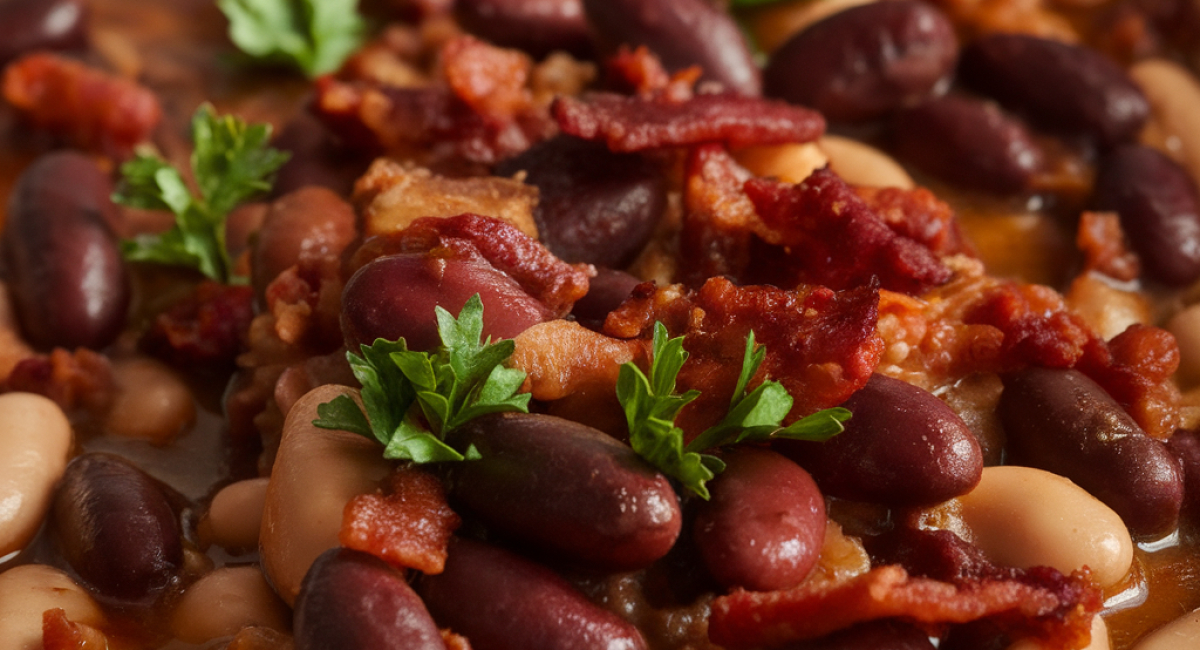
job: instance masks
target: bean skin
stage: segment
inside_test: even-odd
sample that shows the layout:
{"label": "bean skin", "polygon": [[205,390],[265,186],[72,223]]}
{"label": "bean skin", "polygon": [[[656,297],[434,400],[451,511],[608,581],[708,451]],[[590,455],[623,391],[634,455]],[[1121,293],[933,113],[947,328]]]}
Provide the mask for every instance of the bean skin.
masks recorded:
{"label": "bean skin", "polygon": [[1123,229],[1140,258],[1146,274],[1155,280],[1173,286],[1188,285],[1200,277],[1200,197],[1195,184],[1185,170],[1161,152],[1141,145],[1128,145],[1116,149],[1103,159],[1098,172],[1092,202],[1097,209],[1117,211]]}
{"label": "bean skin", "polygon": [[6,504],[0,511],[0,558],[25,548],[38,532],[46,513],[50,509],[56,486],[63,475],[74,440],[71,425],[62,409],[48,398],[31,393],[11,392],[0,395],[0,422],[4,423],[0,431],[0,503]]}
{"label": "bean skin", "polygon": [[841,11],[794,35],[773,54],[764,72],[764,91],[766,95],[818,109],[828,120],[847,122],[873,119],[932,95],[951,73],[958,53],[958,45],[952,24],[939,10],[925,3],[911,0],[871,3]]}
{"label": "bean skin", "polygon": [[333,648],[349,650],[444,650],[445,646],[439,630],[421,600],[406,582],[402,574],[372,555],[351,549],[335,548],[325,552],[315,560],[304,580],[296,602],[294,625],[296,650],[323,650]]}
{"label": "bean skin", "polygon": [[434,618],[439,624],[467,637],[476,650],[591,650],[597,648],[608,650],[645,650],[646,644],[636,628],[611,613],[594,605],[554,572],[511,552],[479,542],[459,538],[452,540],[443,574],[422,576],[418,590]]}
{"label": "bean skin", "polygon": [[8,0],[0,3],[0,68],[22,54],[36,50],[80,50],[87,46],[87,4],[82,0]]}
{"label": "bean skin", "polygon": [[699,505],[694,525],[696,543],[711,574],[725,587],[742,587],[756,591],[769,591],[794,587],[804,580],[816,564],[823,544],[826,527],[824,499],[812,479],[802,468],[776,452],[755,448],[738,448],[721,456],[727,467],[710,485],[712,499]]}
{"label": "bean skin", "polygon": [[130,282],[110,222],[112,218],[111,182],[90,159],[73,151],[46,154],[29,166],[16,182],[0,246],[16,309],[25,337],[41,349],[85,347],[100,349],[112,342],[123,328],[130,299]]}
{"label": "bean skin", "polygon": [[626,272],[597,266],[597,275],[589,279],[588,293],[575,303],[571,313],[580,323],[593,329],[600,329],[609,313],[619,307],[624,300],[630,297],[634,288],[641,282],[638,278]]}
{"label": "bean skin", "polygon": [[780,441],[776,447],[808,470],[826,495],[899,507],[935,504],[968,492],[979,480],[982,470],[982,452],[978,441],[962,420],[943,402],[928,392],[902,381],[878,374],[842,405],[854,414],[842,433],[823,443]]}
{"label": "bean skin", "polygon": [[667,479],[647,465],[632,449],[596,429],[569,420],[541,414],[506,413],[480,417],[453,431],[447,439],[459,450],[474,444],[483,458],[458,464],[450,470],[450,495],[494,529],[572,559],[613,569],[643,568],[669,552],[680,532],[682,516],[676,496]]}
{"label": "bean skin", "polygon": [[1183,497],[1183,480],[1178,464],[1162,443],[1146,435],[1127,413],[1097,384],[1078,371],[1070,369],[1029,368],[1006,376],[998,409],[1008,440],[1008,449],[1013,463],[1036,467],[1068,478],[1110,507],[1120,516],[1133,534],[1160,534],[1170,531],[1177,522]]}
{"label": "bean skin", "polygon": [[1182,506],[1182,512],[1193,519],[1200,516],[1200,436],[1194,431],[1179,430],[1168,441],[1168,448],[1180,466],[1184,484],[1184,498]]}
{"label": "bean skin", "polygon": [[536,57],[540,58],[556,50],[568,52],[578,57],[586,57],[592,49],[591,39],[581,0],[459,0],[455,5],[456,17],[464,29],[498,46],[520,49]]}
{"label": "bean skin", "polygon": [[285,270],[299,262],[302,257],[316,258],[336,256],[356,237],[355,216],[352,206],[331,190],[317,186],[307,186],[281,197],[271,204],[255,242],[252,255],[252,282],[259,300],[264,301],[266,286]]}

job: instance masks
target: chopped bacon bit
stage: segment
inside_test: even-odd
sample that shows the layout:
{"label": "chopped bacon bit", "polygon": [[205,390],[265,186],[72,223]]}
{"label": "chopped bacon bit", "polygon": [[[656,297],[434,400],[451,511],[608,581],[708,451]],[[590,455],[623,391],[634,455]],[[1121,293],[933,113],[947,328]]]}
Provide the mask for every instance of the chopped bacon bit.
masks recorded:
{"label": "chopped bacon bit", "polygon": [[971,245],[967,240],[951,207],[924,187],[909,189],[894,187],[879,188],[871,187],[855,187],[854,191],[891,229],[899,235],[916,241],[939,256],[962,254],[974,255]]}
{"label": "chopped bacon bit", "polygon": [[82,408],[94,413],[103,413],[112,402],[116,388],[110,362],[106,356],[85,348],[79,348],[72,352],[57,347],[47,355],[36,355],[25,358],[16,365],[3,384],[3,392],[19,391],[40,394],[52,400],[66,411]]}
{"label": "chopped bacon bit", "polygon": [[244,627],[237,632],[224,650],[294,650],[293,638],[285,633],[270,628],[258,626]]}
{"label": "chopped bacon bit", "polygon": [[440,574],[444,567],[449,539],[461,523],[460,518],[448,507],[442,483],[432,473],[407,465],[389,475],[383,492],[356,496],[345,507],[339,541],[343,546],[373,554],[398,568],[413,568],[428,574]]}
{"label": "chopped bacon bit", "polygon": [[702,69],[695,66],[677,71],[674,75],[667,72],[660,59],[645,46],[640,46],[632,50],[622,44],[616,54],[606,62],[606,70],[611,82],[614,86],[627,88],[635,94],[644,98],[658,97],[674,102],[683,101],[692,97],[694,85],[702,75]]}
{"label": "chopped bacon bit", "polygon": [[613,152],[633,152],[672,146],[683,146],[720,141],[732,147],[814,141],[824,132],[825,123],[820,114],[805,108],[774,101],[732,93],[703,94],[681,101],[660,97],[631,97],[610,93],[593,93],[582,98],[559,97],[550,110],[563,132],[592,141],[604,141]]}
{"label": "chopped bacon bit", "polygon": [[739,278],[750,263],[751,228],[756,218],[754,208],[742,188],[751,175],[738,165],[722,146],[706,145],[691,149],[686,165],[683,228],[680,234],[678,280],[690,286],[698,287],[710,277],[723,276]]}
{"label": "chopped bacon bit", "polygon": [[161,119],[162,111],[158,101],[153,93],[135,83],[61,56],[45,53],[33,53],[13,62],[4,71],[3,90],[5,99],[35,125],[53,132],[78,147],[120,158],[128,156],[137,144],[147,141]]}
{"label": "chopped bacon bit", "polygon": [[1181,397],[1176,384],[1169,379],[1178,368],[1180,357],[1178,345],[1170,333],[1157,327],[1135,324],[1106,343],[1098,339],[1090,344],[1077,367],[1106,390],[1134,419],[1149,436],[1162,440],[1170,438],[1180,426],[1182,419],[1180,411]]}
{"label": "chopped bacon bit", "polygon": [[299,262],[278,275],[267,287],[265,295],[267,309],[274,318],[274,332],[282,342],[292,346],[304,346],[311,351],[324,352],[340,346],[343,341],[339,320],[343,283],[341,279],[339,260],[332,256],[318,257],[301,257]]}
{"label": "chopped bacon bit", "polygon": [[231,367],[242,346],[241,335],[249,328],[253,315],[253,289],[247,286],[230,286],[206,280],[197,285],[193,292],[156,317],[150,329],[142,337],[141,346],[149,353],[165,360],[178,367]]}
{"label": "chopped bacon bit", "polygon": [[1084,211],[1081,216],[1076,237],[1076,244],[1085,256],[1084,272],[1094,271],[1122,281],[1132,281],[1140,275],[1140,262],[1136,254],[1129,249],[1117,215],[1109,212],[1096,212]]}
{"label": "chopped bacon bit", "polygon": [[469,642],[467,638],[452,632],[452,631],[443,629],[441,632],[443,642],[446,646],[446,650],[472,650]]}
{"label": "chopped bacon bit", "polygon": [[443,48],[441,54],[444,73],[451,90],[477,114],[489,121],[500,124],[514,119],[531,103],[531,96],[527,87],[532,65],[530,58],[519,50],[498,48],[470,36],[462,36],[449,41]]}
{"label": "chopped bacon bit", "polygon": [[885,289],[916,295],[950,280],[952,273],[930,250],[917,241],[896,233],[837,175],[826,169],[816,171],[800,184],[790,185],[771,180],[753,178],[745,183],[745,189],[763,223],[756,233],[769,243],[789,249],[789,259],[804,282],[841,289],[864,285],[877,278]]}
{"label": "chopped bacon bit", "polygon": [[42,643],[45,650],[108,650],[109,645],[107,636],[101,631],[91,626],[69,620],[64,609],[60,608],[54,608],[43,611],[43,639]]}
{"label": "chopped bacon bit", "polygon": [[642,347],[639,343],[612,338],[585,328],[576,322],[559,319],[534,325],[515,338],[515,350],[508,364],[527,373],[526,387],[537,400],[558,400],[598,385],[615,391],[615,387],[620,365],[633,360],[640,354]]}
{"label": "chopped bacon bit", "polygon": [[968,324],[984,324],[996,327],[1005,334],[1000,354],[1006,366],[1019,367],[1030,365],[1058,368],[1073,367],[1082,357],[1085,347],[1096,338],[1080,317],[1064,309],[1061,296],[1048,287],[1037,285],[1020,285],[1013,283],[1001,283],[987,291],[964,316],[963,321]]}

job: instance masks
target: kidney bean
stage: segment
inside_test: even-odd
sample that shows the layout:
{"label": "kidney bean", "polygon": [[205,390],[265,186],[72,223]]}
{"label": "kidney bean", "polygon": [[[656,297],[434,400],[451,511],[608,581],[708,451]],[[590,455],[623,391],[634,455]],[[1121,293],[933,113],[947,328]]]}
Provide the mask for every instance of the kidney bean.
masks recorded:
{"label": "kidney bean", "polygon": [[930,100],[896,114],[891,124],[893,147],[898,156],[926,172],[965,187],[1001,194],[1015,194],[1030,189],[1034,175],[1044,166],[1044,155],[1024,125],[992,103],[964,96],[950,95]]}
{"label": "kidney bean", "polygon": [[67,455],[71,450],[71,424],[58,405],[44,397],[30,393],[6,393],[0,396],[0,441],[0,503],[6,504],[0,511],[0,558],[26,547],[41,526],[54,494],[54,489],[67,465]]}
{"label": "kidney bean", "polygon": [[279,198],[271,204],[257,237],[252,254],[252,282],[259,300],[264,301],[266,286],[282,272],[305,258],[336,258],[357,234],[354,209],[333,191],[323,187],[308,186]]}
{"label": "kidney bean", "polygon": [[35,50],[65,50],[84,49],[87,45],[87,4],[82,0],[8,0],[0,3],[0,68],[20,55]]}
{"label": "kidney bean", "polygon": [[328,648],[351,650],[444,650],[445,646],[440,632],[421,600],[406,582],[402,574],[372,555],[350,549],[339,548],[326,551],[317,558],[305,578],[295,608],[295,650],[322,650]]}
{"label": "kidney bean", "polygon": [[670,551],[681,529],[681,512],[675,494],[667,479],[647,465],[632,449],[600,431],[582,424],[548,415],[508,413],[482,416],[456,429],[447,439],[459,450],[474,444],[483,458],[455,465],[450,471],[450,495],[495,530],[576,560],[613,569],[644,568]]}
{"label": "kidney bean", "polygon": [[6,647],[21,650],[43,649],[43,613],[49,609],[62,608],[71,621],[96,626],[104,622],[105,618],[100,608],[87,592],[66,574],[58,569],[39,564],[26,564],[7,569],[0,573],[0,636]]}
{"label": "kidney bean", "polygon": [[77,457],[67,467],[54,502],[54,524],[58,542],[64,557],[82,579],[104,596],[120,601],[141,602],[153,598],[174,582],[183,564],[183,549],[178,519],[162,485],[129,462],[111,454],[93,453]]}
{"label": "kidney bean", "polygon": [[322,121],[307,111],[302,111],[284,125],[273,142],[273,146],[292,155],[277,172],[269,197],[277,198],[308,186],[319,186],[328,188],[341,196],[350,196],[355,182],[364,173],[370,162],[370,158],[346,145],[334,137]]}
{"label": "kidney bean", "polygon": [[60,152],[43,155],[24,171],[15,185],[0,245],[14,303],[25,337],[39,347],[85,347],[99,349],[112,342],[124,327],[130,296],[129,278],[108,219],[112,219],[111,182],[89,158],[75,152]]}
{"label": "kidney bean", "polygon": [[960,80],[1021,113],[1036,125],[1060,132],[1083,135],[1096,139],[1101,145],[1110,146],[1134,138],[1149,115],[1149,106],[1144,95],[1123,69],[1097,51],[1081,46],[1027,35],[995,33],[980,37],[963,50],[959,71]]}
{"label": "kidney bean", "polygon": [[619,45],[645,46],[659,57],[670,72],[698,65],[703,71],[702,79],[720,82],[733,91],[747,95],[758,95],[761,91],[761,81],[758,68],[739,28],[729,14],[704,0],[583,0],[586,17],[601,44],[601,49],[612,53]]}
{"label": "kidney bean", "polygon": [[710,572],[723,586],[765,591],[791,588],[803,581],[815,566],[821,551],[826,529],[825,506],[821,493],[807,472],[781,454],[765,449],[739,447],[721,456],[727,467],[710,485],[712,499],[699,505],[694,523],[695,541]]}
{"label": "kidney bean", "polygon": [[960,498],[960,515],[973,541],[994,564],[1019,568],[1049,566],[1067,574],[1086,566],[1091,569],[1093,578],[1103,587],[1114,585],[1126,576],[1133,561],[1133,543],[1128,530],[1117,513],[1068,479],[1040,469],[1017,466],[985,467],[978,487]]}
{"label": "kidney bean", "polygon": [[1184,486],[1184,498],[1181,510],[1193,518],[1200,517],[1200,436],[1194,431],[1179,430],[1167,442],[1168,449],[1179,464]]}
{"label": "kidney bean", "polygon": [[202,643],[221,637],[230,637],[244,627],[255,626],[284,631],[290,628],[290,612],[272,589],[257,566],[225,566],[208,573],[187,588],[177,602],[171,614],[170,627],[175,638],[190,643]]}
{"label": "kidney bean", "polygon": [[525,182],[538,188],[538,199],[534,213],[541,242],[563,261],[621,268],[630,264],[649,240],[667,205],[667,183],[658,165],[637,154],[621,154],[609,152],[606,146],[561,134],[497,165],[494,174],[509,177],[520,171],[526,171]]}
{"label": "kidney bean", "polygon": [[597,267],[597,275],[589,279],[588,293],[582,298],[574,303],[571,314],[583,324],[594,329],[599,329],[610,312],[619,307],[622,302],[630,296],[633,290],[641,281],[636,277],[626,272],[605,267]]}
{"label": "kidney bean", "polygon": [[763,75],[765,94],[817,109],[832,121],[860,121],[876,118],[933,94],[950,75],[958,53],[958,45],[952,25],[941,11],[925,3],[912,0],[867,3],[839,12],[796,34],[773,53]]}
{"label": "kidney bean", "polygon": [[1200,643],[1200,609],[1196,609],[1177,618],[1140,639],[1132,646],[1132,650],[1177,650],[1181,648],[1197,647]]}
{"label": "kidney bean", "polygon": [[1185,170],[1161,152],[1141,145],[1126,145],[1114,150],[1102,160],[1098,170],[1092,202],[1097,209],[1117,211],[1122,227],[1139,257],[1146,274],[1157,281],[1174,286],[1188,285],[1200,277],[1200,197],[1195,184]]}
{"label": "kidney bean", "polygon": [[456,17],[464,29],[496,45],[523,50],[539,58],[557,50],[568,52],[578,57],[587,57],[592,50],[591,38],[581,0],[460,0],[455,5]]}
{"label": "kidney bean", "polygon": [[483,337],[512,338],[535,324],[551,319],[553,314],[542,304],[530,296],[512,279],[488,265],[461,259],[439,259],[423,254],[401,254],[377,259],[363,266],[350,279],[343,290],[341,324],[349,348],[357,350],[359,344],[370,344],[380,337],[393,340],[404,336],[410,350],[428,350],[439,344],[434,307],[441,306],[456,316],[469,298],[476,293],[480,294],[483,307]]}
{"label": "kidney bean", "polygon": [[787,645],[785,650],[933,650],[933,646],[929,639],[929,635],[913,625],[897,620],[882,620],[859,624],[817,639]]}
{"label": "kidney bean", "polygon": [[962,419],[944,403],[929,392],[902,381],[878,374],[842,405],[854,413],[842,433],[823,443],[781,441],[777,447],[811,473],[824,494],[840,498],[897,506],[930,505],[965,493],[978,483],[982,467],[982,452],[978,441]]}
{"label": "kidney bean", "polygon": [[1013,462],[1037,467],[1067,477],[1117,512],[1133,534],[1165,533],[1173,528],[1177,520],[1183,496],[1183,481],[1178,465],[1161,442],[1147,436],[1119,404],[1091,379],[1073,369],[1028,368],[1005,377],[998,409],[1007,437],[1009,454]]}
{"label": "kidney bean", "polygon": [[646,644],[637,629],[610,612],[596,606],[554,572],[515,554],[480,542],[457,538],[451,542],[445,569],[442,574],[422,576],[418,590],[434,618],[439,624],[467,637],[477,650],[590,650],[597,647],[612,650],[645,650]]}

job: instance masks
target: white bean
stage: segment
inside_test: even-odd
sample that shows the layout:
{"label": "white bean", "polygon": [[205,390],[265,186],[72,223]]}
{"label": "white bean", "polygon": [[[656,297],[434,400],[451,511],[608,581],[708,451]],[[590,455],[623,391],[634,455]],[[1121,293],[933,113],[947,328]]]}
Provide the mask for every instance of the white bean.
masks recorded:
{"label": "white bean", "polygon": [[[1090,643],[1079,650],[1110,650],[1111,646],[1106,624],[1100,616],[1095,616],[1092,623]],[[1033,639],[1023,639],[1009,646],[1007,650],[1049,650],[1060,646],[1048,646]]]}
{"label": "white bean", "polygon": [[1166,327],[1174,336],[1179,347],[1180,363],[1178,370],[1178,376],[1185,385],[1193,385],[1200,382],[1200,303],[1188,307],[1177,313],[1168,321]]}
{"label": "white bean", "polygon": [[166,445],[192,424],[197,416],[190,390],[178,375],[166,365],[150,358],[131,358],[113,362],[113,374],[118,389],[105,423],[105,430],[114,435],[145,440],[156,445]]}
{"label": "white bean", "polygon": [[1130,74],[1143,90],[1151,106],[1151,118],[1150,125],[1143,134],[1143,140],[1150,144],[1161,148],[1187,168],[1193,179],[1200,185],[1200,111],[1195,107],[1200,106],[1200,81],[1181,65],[1162,59],[1148,59],[1131,66]]}
{"label": "white bean", "polygon": [[9,393],[0,396],[0,557],[24,548],[36,533],[50,504],[54,487],[61,477],[65,468],[73,437],[69,422],[59,406],[45,397],[28,393]]}
{"label": "white bean", "polygon": [[738,163],[757,176],[774,177],[785,183],[799,183],[809,176],[813,171],[826,165],[828,158],[815,143],[789,143],[778,145],[769,145],[749,147],[737,151],[733,154]]}
{"label": "white bean", "polygon": [[818,21],[850,8],[867,3],[874,0],[799,0],[770,6],[756,12],[750,19],[750,26],[758,45],[766,52],[772,52],[792,37]]}
{"label": "white bean", "polygon": [[43,614],[46,610],[60,608],[64,610],[68,619],[74,622],[95,626],[103,625],[104,617],[98,606],[82,587],[60,570],[45,565],[31,564],[14,567],[0,574],[0,639],[5,650],[42,650]]}
{"label": "white bean", "polygon": [[260,570],[254,566],[221,567],[201,578],[186,590],[175,607],[171,621],[172,632],[180,640],[191,643],[202,643],[216,638],[230,636],[247,626],[264,627],[282,631],[287,631],[291,613],[269,585]]}
{"label": "white bean", "polygon": [[228,549],[253,549],[258,546],[264,505],[269,478],[254,478],[233,483],[221,489],[214,497],[202,525],[206,540]]}
{"label": "white bean", "polygon": [[1104,588],[1116,584],[1128,573],[1133,561],[1133,542],[1120,517],[1108,507],[1066,478],[1038,469],[1014,466],[984,468],[982,479],[974,490],[960,498],[962,521],[986,557],[996,564],[1020,568],[1048,566],[1068,574],[1085,566],[1089,567],[1095,580]]}
{"label": "white bean", "polygon": [[818,146],[828,156],[830,169],[840,176],[850,185],[873,187],[896,187],[910,190],[916,184],[902,166],[884,152],[869,145],[844,137],[833,135],[825,135],[818,140]]}
{"label": "white bean", "polygon": [[1133,646],[1132,650],[1180,650],[1196,648],[1200,648],[1200,609],[1196,609],[1170,622],[1144,637]]}
{"label": "white bean", "polygon": [[260,546],[264,571],[280,596],[291,606],[298,594],[301,582],[312,562],[324,551],[337,545],[345,505],[353,496],[373,491],[391,467],[378,444],[353,433],[318,428],[310,423],[317,418],[317,405],[354,391],[344,386],[326,385],[309,392],[292,407],[285,422],[282,438],[266,493],[260,537]]}
{"label": "white bean", "polygon": [[1077,277],[1072,283],[1066,296],[1068,306],[1078,313],[1102,338],[1109,339],[1123,332],[1131,325],[1139,323],[1146,324],[1151,323],[1153,316],[1150,301],[1143,294],[1114,287],[1096,274],[1086,273]]}

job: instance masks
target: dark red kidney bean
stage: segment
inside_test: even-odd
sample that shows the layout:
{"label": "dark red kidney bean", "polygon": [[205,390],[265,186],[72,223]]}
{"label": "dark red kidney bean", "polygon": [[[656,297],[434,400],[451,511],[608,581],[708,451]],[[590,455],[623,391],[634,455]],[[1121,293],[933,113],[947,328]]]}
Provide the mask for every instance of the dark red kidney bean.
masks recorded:
{"label": "dark red kidney bean", "polygon": [[1200,277],[1200,200],[1195,183],[1186,171],[1165,155],[1152,148],[1140,145],[1127,145],[1115,149],[1103,158],[1098,170],[1092,202],[1096,209],[1117,211],[1123,229],[1140,259],[1146,274],[1156,281],[1175,286],[1189,285]]}
{"label": "dark red kidney bean", "polygon": [[588,57],[592,49],[591,37],[584,13],[582,0],[460,0],[455,4],[456,17],[465,30],[499,46],[520,49],[540,58],[554,51],[566,51],[578,57]]}
{"label": "dark red kidney bean", "polygon": [[457,538],[451,541],[444,571],[440,574],[423,576],[417,586],[430,612],[439,624],[467,637],[475,650],[644,650],[646,643],[636,628],[614,614],[595,605],[553,571],[508,551],[476,541]]}
{"label": "dark red kidney bean", "polygon": [[1155,534],[1169,531],[1177,521],[1183,497],[1183,479],[1177,463],[1162,443],[1146,435],[1122,407],[1097,384],[1079,371],[1071,369],[1028,368],[1005,376],[998,412],[1006,434],[1010,462],[1040,468],[1068,478],[1114,510],[1134,534]]}
{"label": "dark red kidney bean", "polygon": [[1168,449],[1179,464],[1184,485],[1184,498],[1181,511],[1185,513],[1194,519],[1200,516],[1200,435],[1195,431],[1179,430],[1167,442]]}
{"label": "dark red kidney bean", "polygon": [[934,93],[952,72],[958,52],[958,44],[953,27],[943,13],[930,5],[912,0],[897,0],[889,2],[870,3],[839,12],[797,33],[774,52],[763,74],[765,94],[817,109],[832,121],[859,121],[877,118],[903,106],[913,104]]}
{"label": "dark red kidney bean", "polygon": [[87,4],[82,0],[8,0],[0,3],[0,68],[22,54],[36,50],[67,50],[84,49],[87,45]]}
{"label": "dark red kidney bean", "polygon": [[483,306],[483,336],[495,339],[514,337],[535,324],[551,319],[553,315],[545,306],[530,296],[510,277],[485,264],[459,259],[441,259],[421,254],[404,254],[379,258],[363,266],[350,279],[343,290],[341,324],[348,346],[353,350],[378,338],[394,340],[404,336],[410,350],[428,350],[440,343],[436,325],[435,306],[441,306],[455,316],[472,295],[479,293]]}
{"label": "dark red kidney bean", "polygon": [[597,267],[597,275],[589,280],[589,286],[587,294],[573,305],[572,314],[581,324],[596,329],[602,326],[609,313],[621,305],[631,294],[633,290],[641,281],[636,277],[626,272],[605,267]]}
{"label": "dark red kidney bean", "polygon": [[1094,137],[1100,145],[1109,146],[1134,138],[1149,115],[1149,104],[1140,89],[1122,68],[1099,52],[1082,46],[1020,34],[992,34],[978,38],[963,50],[959,70],[960,80],[1022,114],[1034,124],[1058,132]]}
{"label": "dark red kidney bean", "polygon": [[274,139],[272,145],[281,150],[288,152],[291,156],[277,173],[270,194],[270,198],[277,198],[310,185],[326,187],[343,196],[350,196],[355,181],[367,168],[370,158],[346,146],[334,137],[322,121],[307,111],[303,111],[285,125]]}
{"label": "dark red kidney bean", "polygon": [[313,563],[304,578],[295,604],[294,619],[294,637],[296,650],[444,650],[445,646],[439,629],[420,598],[406,582],[403,575],[373,555],[345,548],[335,548],[322,553]]}
{"label": "dark red kidney bean", "polygon": [[0,245],[16,311],[25,337],[39,348],[82,347],[101,349],[113,341],[124,327],[130,299],[130,282],[111,224],[114,218],[111,200],[112,184],[92,161],[78,152],[60,152],[43,155],[28,167],[18,179],[10,200],[8,215]]}
{"label": "dark red kidney bean", "polygon": [[725,12],[706,0],[583,0],[586,17],[600,43],[600,49],[611,54],[621,45],[645,46],[657,55],[670,72],[698,65],[703,70],[702,79],[719,82],[729,89],[742,94],[755,96],[761,93],[761,80],[759,70],[736,22]]}
{"label": "dark red kidney bean", "polygon": [[822,495],[810,475],[791,460],[771,450],[747,447],[732,450],[721,456],[727,468],[710,483],[711,500],[699,504],[693,526],[695,542],[711,574],[725,587],[741,587],[754,591],[770,591],[794,587],[806,578],[816,564],[824,541],[826,526],[825,507]]}
{"label": "dark red kidney bean", "polygon": [[559,258],[572,263],[587,263],[618,268],[628,266],[648,242],[667,206],[667,186],[665,177],[658,165],[637,154],[611,153],[604,145],[562,135],[540,143],[525,152],[498,165],[494,173],[503,177],[526,171],[525,182],[538,187],[539,195],[534,215],[542,243]]}
{"label": "dark red kidney bean", "polygon": [[776,447],[809,471],[824,494],[840,498],[900,507],[935,504],[966,493],[978,483],[982,474],[982,453],[978,440],[958,415],[931,393],[902,381],[877,374],[843,404],[853,414],[842,433],[823,443],[792,441],[781,441]]}
{"label": "dark red kidney bean", "polygon": [[450,497],[497,531],[570,559],[611,569],[643,568],[668,553],[682,528],[681,510],[669,481],[644,462],[632,449],[598,430],[579,423],[549,415],[509,413],[478,417],[452,432],[447,439],[459,450],[474,444],[483,458],[454,465],[449,472]]}
{"label": "dark red kidney bean", "polygon": [[1034,175],[1044,166],[1044,157],[1041,149],[1021,122],[1005,113],[993,103],[959,95],[947,95],[898,112],[891,122],[893,148],[899,157],[926,172],[943,179],[969,188],[1002,194],[1020,193],[1030,189]]}
{"label": "dark red kidney bean", "polygon": [[934,646],[930,640],[929,635],[911,624],[897,620],[884,619],[856,625],[817,639],[798,642],[782,646],[779,650],[933,650]]}
{"label": "dark red kidney bean", "polygon": [[351,205],[330,189],[317,186],[307,186],[277,199],[270,205],[256,239],[252,254],[252,282],[258,297],[262,300],[267,285],[286,269],[298,263],[302,257],[315,258],[336,258],[356,236],[356,218]]}
{"label": "dark red kidney bean", "polygon": [[76,458],[68,465],[56,494],[53,506],[54,529],[62,555],[83,580],[104,596],[122,602],[146,603],[161,593],[175,581],[183,565],[183,552],[178,518],[162,485],[128,461],[110,454],[90,453]]}

